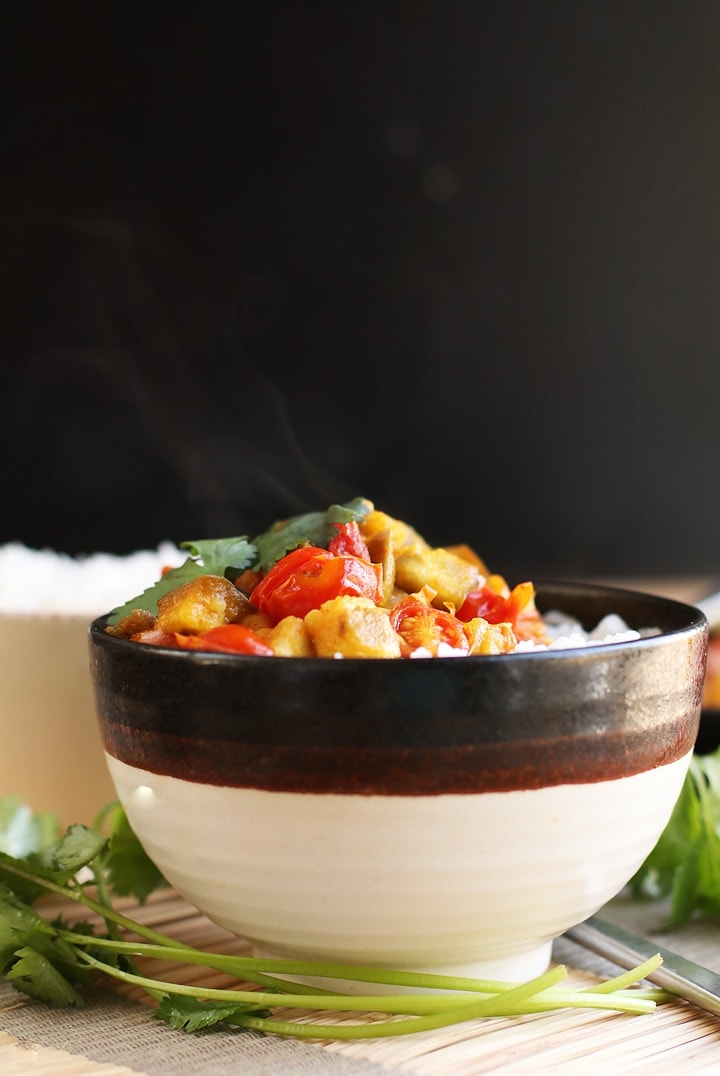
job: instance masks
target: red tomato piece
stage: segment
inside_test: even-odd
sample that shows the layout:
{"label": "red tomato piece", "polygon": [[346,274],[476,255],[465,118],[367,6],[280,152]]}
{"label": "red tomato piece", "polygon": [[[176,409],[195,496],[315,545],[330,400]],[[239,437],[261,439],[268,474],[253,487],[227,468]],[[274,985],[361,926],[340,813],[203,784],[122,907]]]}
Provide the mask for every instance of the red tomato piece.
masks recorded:
{"label": "red tomato piece", "polygon": [[458,620],[467,621],[479,617],[492,624],[510,623],[519,639],[541,638],[543,634],[542,618],[533,603],[534,587],[530,582],[517,584],[506,597],[488,586],[481,587],[469,593],[457,613]]}
{"label": "red tomato piece", "polygon": [[256,585],[250,593],[250,600],[256,608],[272,616],[270,608],[275,605],[275,592],[281,592],[285,584],[293,579],[297,573],[307,566],[309,561],[317,561],[323,558],[329,559],[333,555],[327,550],[313,546],[304,546],[289,552],[272,566]]}
{"label": "red tomato piece", "polygon": [[518,584],[507,596],[498,593],[488,586],[484,586],[469,593],[457,613],[458,618],[466,621],[476,617],[480,617],[493,624],[504,622],[514,623],[519,615],[526,607],[532,599],[535,594],[531,583]]}
{"label": "red tomato piece", "polygon": [[479,617],[493,624],[504,622],[510,619],[507,613],[507,598],[485,585],[468,593],[463,603],[457,611],[458,620],[467,621]]}
{"label": "red tomato piece", "polygon": [[440,643],[445,643],[454,649],[469,652],[469,642],[463,624],[447,610],[438,609],[409,594],[398,602],[390,613],[391,624],[401,638],[401,651],[404,657],[419,647],[426,647],[434,656]]}
{"label": "red tomato piece", "polygon": [[329,551],[336,555],[350,555],[358,557],[363,560],[370,562],[371,558],[368,548],[360,532],[359,526],[355,520],[347,523],[337,523],[333,524],[338,533],[330,542],[328,547]]}
{"label": "red tomato piece", "polygon": [[247,654],[261,656],[274,656],[274,652],[259,635],[246,626],[239,624],[230,623],[212,628],[198,635],[176,635],[177,645],[182,648],[226,653]]}
{"label": "red tomato piece", "polygon": [[[276,622],[290,615],[302,618],[311,610],[319,607],[325,602],[341,595],[366,597],[377,603],[382,599],[382,572],[379,566],[354,556],[334,556],[330,551],[313,547],[306,547],[288,555],[273,566],[251,593],[250,598],[253,605]],[[306,553],[311,552],[302,558],[295,558],[295,553]],[[288,566],[285,562],[292,558],[293,562]]]}
{"label": "red tomato piece", "polygon": [[252,592],[253,597],[257,596],[262,600],[263,595],[274,589],[307,561],[317,556],[331,556],[326,549],[309,545],[300,547],[289,552],[276,562],[256,585]]}

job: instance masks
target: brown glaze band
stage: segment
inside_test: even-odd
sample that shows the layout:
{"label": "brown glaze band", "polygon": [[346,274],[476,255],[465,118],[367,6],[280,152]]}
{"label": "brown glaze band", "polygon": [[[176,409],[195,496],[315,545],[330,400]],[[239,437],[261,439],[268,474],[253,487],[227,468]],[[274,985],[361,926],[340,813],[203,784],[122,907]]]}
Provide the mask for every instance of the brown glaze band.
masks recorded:
{"label": "brown glaze band", "polygon": [[155,773],[204,784],[292,792],[411,796],[497,792],[619,779],[676,761],[692,750],[699,720],[699,710],[670,724],[639,732],[614,731],[526,743],[471,744],[461,747],[424,749],[299,747],[212,741],[145,732],[104,721],[102,727],[107,752],[129,765]]}

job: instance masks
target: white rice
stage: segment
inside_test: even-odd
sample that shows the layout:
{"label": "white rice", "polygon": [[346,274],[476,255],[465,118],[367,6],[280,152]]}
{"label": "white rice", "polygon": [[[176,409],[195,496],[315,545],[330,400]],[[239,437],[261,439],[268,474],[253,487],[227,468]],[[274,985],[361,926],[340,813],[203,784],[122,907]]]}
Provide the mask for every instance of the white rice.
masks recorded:
{"label": "white rice", "polygon": [[632,641],[658,633],[658,629],[650,628],[637,631],[629,628],[622,618],[614,613],[604,616],[595,627],[588,631],[575,619],[557,610],[551,610],[544,614],[543,618],[550,640],[548,644],[537,643],[531,640],[518,642],[513,652],[518,652],[551,649],[570,649],[608,643]]}
{"label": "white rice", "polygon": [[48,549],[33,549],[16,542],[0,546],[0,614],[42,614],[96,616],[106,613],[144,591],[160,578],[163,568],[182,564],[188,555],[169,542],[160,544],[156,550],[142,550],[123,556],[99,552],[76,558]]}

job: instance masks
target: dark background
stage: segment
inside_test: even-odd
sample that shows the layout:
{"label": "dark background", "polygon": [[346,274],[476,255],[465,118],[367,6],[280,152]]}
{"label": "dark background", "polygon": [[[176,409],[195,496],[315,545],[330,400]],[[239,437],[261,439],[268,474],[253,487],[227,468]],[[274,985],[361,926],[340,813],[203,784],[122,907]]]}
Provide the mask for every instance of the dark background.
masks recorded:
{"label": "dark background", "polygon": [[470,541],[495,569],[511,576],[720,572],[717,484],[720,308],[720,4],[612,1],[605,3],[299,3],[130,5],[4,3],[0,9],[3,64],[0,247],[2,385],[0,539],[72,552],[127,551],[159,542],[262,530],[273,518],[362,494],[416,525],[432,542]]}

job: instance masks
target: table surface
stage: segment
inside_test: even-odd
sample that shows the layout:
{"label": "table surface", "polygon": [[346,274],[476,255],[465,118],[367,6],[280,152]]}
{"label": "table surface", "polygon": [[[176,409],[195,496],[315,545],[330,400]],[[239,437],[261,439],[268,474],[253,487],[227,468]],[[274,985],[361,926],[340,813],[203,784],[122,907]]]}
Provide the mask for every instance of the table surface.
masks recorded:
{"label": "table surface", "polygon": [[[650,1015],[638,1016],[582,1010],[567,1010],[513,1019],[471,1021],[447,1029],[402,1037],[356,1041],[302,1041],[218,1028],[197,1036],[176,1032],[151,1018],[151,1009],[132,988],[99,986],[88,993],[85,1010],[54,1010],[19,994],[6,982],[0,983],[0,1072],[52,1076],[165,1076],[282,1073],[342,1074],[402,1073],[417,1076],[463,1076],[491,1072],[511,1076],[559,1072],[587,1076],[628,1072],[677,1073],[720,1072],[720,1019],[678,1000],[663,1003]],[[720,973],[720,923],[697,919],[671,931],[664,930],[667,908],[660,902],[640,903],[621,893],[600,914]],[[173,891],[160,891],[141,907],[127,904],[129,914],[184,942],[220,952],[249,953],[247,944],[208,921]],[[553,960],[566,965],[571,985],[588,985],[616,974],[619,969],[563,937],[554,944]],[[714,580],[645,580],[643,589],[694,602],[714,589]],[[173,969],[154,965],[154,972],[205,985],[226,985],[229,980],[200,968]],[[638,580],[612,580],[619,585],[638,586]]]}

